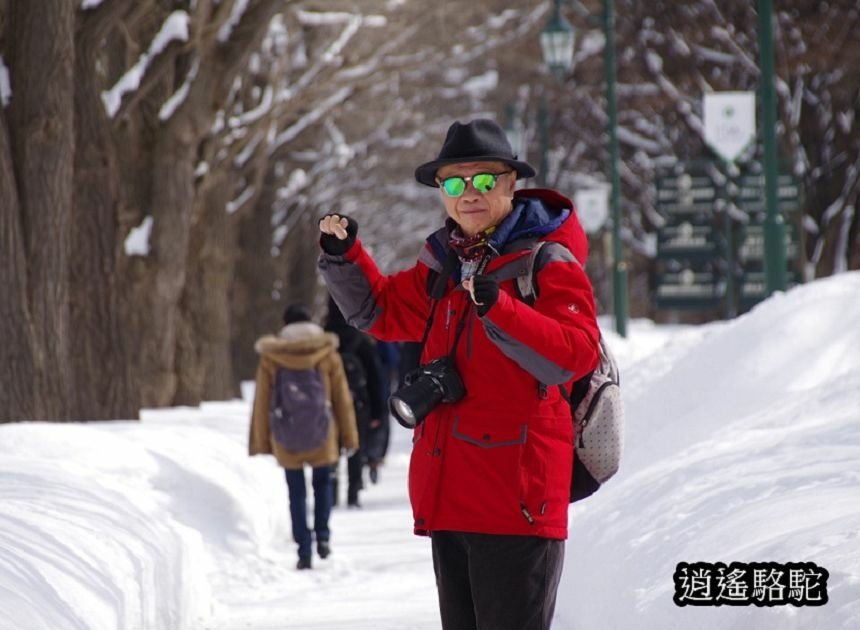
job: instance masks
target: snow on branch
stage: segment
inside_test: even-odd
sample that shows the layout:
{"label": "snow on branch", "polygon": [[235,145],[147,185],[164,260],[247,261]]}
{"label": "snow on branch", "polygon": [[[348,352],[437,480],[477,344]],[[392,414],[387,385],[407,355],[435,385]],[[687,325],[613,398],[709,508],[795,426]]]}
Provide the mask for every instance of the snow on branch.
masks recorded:
{"label": "snow on branch", "polygon": [[326,65],[330,65],[337,60],[344,47],[357,32],[366,18],[354,14],[344,13],[339,15],[347,16],[346,25],[338,38],[322,53],[312,67],[303,74],[295,84],[284,89],[278,94],[277,102],[282,102],[291,99],[307,87]]}
{"label": "snow on branch", "polygon": [[239,197],[227,203],[226,210],[228,214],[233,214],[254,197],[255,189],[252,185],[243,190]]}
{"label": "snow on branch", "polygon": [[662,146],[659,142],[649,139],[623,126],[618,125],[617,130],[618,140],[633,147],[641,149],[651,154],[660,154],[666,147]]}
{"label": "snow on branch", "polygon": [[299,10],[297,16],[299,23],[303,25],[314,26],[332,25],[353,22],[357,18],[359,22],[372,27],[378,27],[385,26],[387,23],[385,16],[379,15],[362,16],[347,12],[315,12]]}
{"label": "snow on branch", "polygon": [[697,56],[701,57],[704,60],[715,64],[731,66],[737,62],[737,58],[736,55],[727,53],[708,47],[696,44],[693,44],[693,50]]}
{"label": "snow on branch", "polygon": [[748,53],[740,47],[732,34],[726,28],[715,26],[711,28],[711,35],[716,39],[725,42],[734,53],[737,59],[741,61],[753,74],[757,75],[759,71],[758,65]]}
{"label": "snow on branch", "polygon": [[101,5],[103,0],[82,0],[81,5],[81,10],[87,10],[96,8]]}
{"label": "snow on branch", "polygon": [[235,1],[231,8],[231,12],[229,18],[220,28],[217,35],[217,39],[219,43],[224,43],[228,41],[233,30],[240,21],[248,5],[248,0],[235,0]]}
{"label": "snow on branch", "polygon": [[701,118],[695,115],[690,104],[679,89],[669,80],[663,70],[663,59],[657,52],[652,49],[647,49],[645,56],[646,65],[651,73],[655,75],[655,79],[662,90],[676,105],[678,110],[685,118],[689,126],[700,135],[704,136],[704,126]]}
{"label": "snow on branch", "polygon": [[192,66],[187,75],[185,80],[182,85],[163,105],[159,113],[159,120],[166,121],[170,119],[175,111],[186,100],[191,85],[196,78],[199,70],[200,62],[200,58],[195,58]]}
{"label": "snow on branch", "polygon": [[397,65],[402,62],[403,57],[399,59],[392,54],[395,51],[402,50],[405,42],[409,42],[418,30],[418,26],[414,25],[400,31],[396,36],[389,38],[386,42],[379,46],[370,59],[365,62],[345,68],[338,73],[337,78],[345,80],[356,80],[362,77],[366,77],[380,70],[384,65],[389,66]]}
{"label": "snow on branch", "polygon": [[269,149],[269,155],[273,154],[284,145],[294,139],[303,131],[320,120],[330,110],[337,105],[345,101],[353,91],[352,87],[347,86],[341,88],[324,100],[318,103],[315,108],[300,118],[286,129],[275,137]]}
{"label": "snow on branch", "polygon": [[228,122],[230,128],[233,129],[247,126],[256,122],[268,114],[272,107],[274,99],[274,91],[271,84],[267,84],[263,92],[260,103],[253,109],[243,113],[238,116],[231,117]]}
{"label": "snow on branch", "polygon": [[364,19],[360,16],[354,16],[346,25],[340,35],[322,55],[321,59],[324,64],[330,63],[338,57],[346,45],[359,29]]}
{"label": "snow on branch", "polygon": [[492,37],[483,29],[472,32],[474,40],[468,45],[456,44],[447,59],[448,63],[466,63],[485,56],[495,50],[501,49],[513,42],[522,40],[528,32],[533,32],[536,24],[546,16],[546,8],[543,4],[521,17],[514,27],[506,27]]}
{"label": "snow on branch", "polygon": [[8,69],[4,63],[2,55],[0,55],[0,107],[6,107],[9,103],[11,99],[12,93],[10,79]]}
{"label": "snow on branch", "polygon": [[238,155],[234,158],[234,163],[237,168],[243,168],[248,161],[254,154],[261,141],[263,140],[263,133],[256,133]]}
{"label": "snow on branch", "polygon": [[113,118],[119,110],[124,96],[128,93],[137,90],[146,71],[153,59],[166,49],[171,42],[178,41],[187,41],[189,36],[189,16],[185,11],[177,10],[168,16],[161,29],[153,39],[149,48],[138,60],[132,68],[127,71],[111,89],[103,92],[101,97],[108,115]]}
{"label": "snow on branch", "polygon": [[130,231],[124,242],[124,251],[127,256],[148,256],[150,251],[150,236],[153,224],[153,216],[146,216],[141,223]]}

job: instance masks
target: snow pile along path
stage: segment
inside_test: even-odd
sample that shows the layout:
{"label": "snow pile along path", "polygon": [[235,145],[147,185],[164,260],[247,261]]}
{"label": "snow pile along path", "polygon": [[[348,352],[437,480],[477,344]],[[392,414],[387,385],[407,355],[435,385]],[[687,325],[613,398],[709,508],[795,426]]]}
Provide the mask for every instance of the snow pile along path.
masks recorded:
{"label": "snow pile along path", "polygon": [[[634,322],[627,341],[611,335],[611,321],[603,326],[621,363],[628,427],[622,470],[598,494],[570,508],[571,532],[553,630],[688,630],[846,630],[860,628],[860,301],[860,272],[819,281],[774,297],[736,321],[693,327]],[[296,571],[283,472],[270,457],[247,457],[250,387],[240,401],[144,412],[141,422],[0,425],[0,630],[438,630],[440,626],[429,541],[412,535],[411,512],[406,494],[411,433],[393,424],[391,448],[379,485],[367,485],[361,510],[336,509],[331,517],[333,555],[309,571]],[[822,607],[676,607],[672,576],[678,562],[721,562],[812,562],[829,570],[829,603]]]}
{"label": "snow pile along path", "polygon": [[[555,628],[667,628],[846,629],[860,627],[860,304],[860,272],[822,280],[776,296],[735,321],[679,330],[676,338],[621,370],[629,424],[621,472],[597,495],[571,508],[571,535],[562,590],[566,594]],[[678,562],[813,562],[830,571],[829,602],[825,607],[675,607],[672,574]],[[614,340],[623,356],[625,342]]]}

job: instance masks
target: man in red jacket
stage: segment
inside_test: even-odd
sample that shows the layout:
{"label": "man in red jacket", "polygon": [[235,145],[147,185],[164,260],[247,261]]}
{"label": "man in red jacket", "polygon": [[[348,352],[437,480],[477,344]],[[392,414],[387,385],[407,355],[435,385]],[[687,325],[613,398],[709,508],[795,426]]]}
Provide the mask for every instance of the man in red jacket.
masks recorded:
{"label": "man in red jacket", "polygon": [[[320,220],[320,269],[335,300],[350,323],[385,341],[423,341],[422,364],[432,375],[417,376],[411,397],[407,390],[391,410],[404,425],[415,425],[408,482],[416,535],[430,535],[444,630],[548,630],[552,617],[563,563],[572,462],[573,429],[568,405],[557,387],[591,372],[597,364],[599,335],[591,286],[583,268],[588,244],[570,200],[551,190],[515,190],[517,179],[534,176],[534,168],[515,157],[502,129],[492,120],[480,119],[451,125],[438,158],[416,168],[417,182],[439,188],[449,220],[429,238],[413,268],[384,277],[357,238],[357,224],[350,218],[332,214]],[[522,276],[537,241],[547,241],[535,263],[536,298],[531,306],[519,297],[516,278]]]}

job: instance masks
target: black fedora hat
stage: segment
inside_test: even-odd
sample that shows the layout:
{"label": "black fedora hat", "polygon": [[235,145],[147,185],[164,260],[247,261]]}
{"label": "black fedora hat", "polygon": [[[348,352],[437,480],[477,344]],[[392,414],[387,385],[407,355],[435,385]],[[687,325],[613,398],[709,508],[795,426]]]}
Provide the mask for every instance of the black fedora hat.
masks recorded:
{"label": "black fedora hat", "polygon": [[443,145],[436,159],[421,165],[415,171],[415,178],[419,183],[438,188],[435,178],[437,170],[444,165],[468,162],[499,161],[512,167],[517,172],[517,179],[535,176],[535,169],[524,161],[517,160],[504,131],[495,121],[488,119],[476,119],[466,123],[454,122],[449,128]]}

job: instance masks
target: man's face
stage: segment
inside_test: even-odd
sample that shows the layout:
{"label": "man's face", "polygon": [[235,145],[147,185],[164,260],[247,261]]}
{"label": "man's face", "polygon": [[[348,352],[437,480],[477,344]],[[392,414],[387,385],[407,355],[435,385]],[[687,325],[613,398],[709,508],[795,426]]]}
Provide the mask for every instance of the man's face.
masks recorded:
{"label": "man's face", "polygon": [[471,180],[467,182],[463,195],[451,197],[440,187],[443,202],[447,213],[460,227],[465,235],[472,236],[492,226],[498,225],[512,210],[512,199],[515,188],[516,174],[509,166],[501,162],[488,161],[453,164],[441,167],[436,173],[437,183],[452,176],[469,177],[482,173],[498,174],[506,173],[497,178],[494,188],[484,193],[478,191]]}

